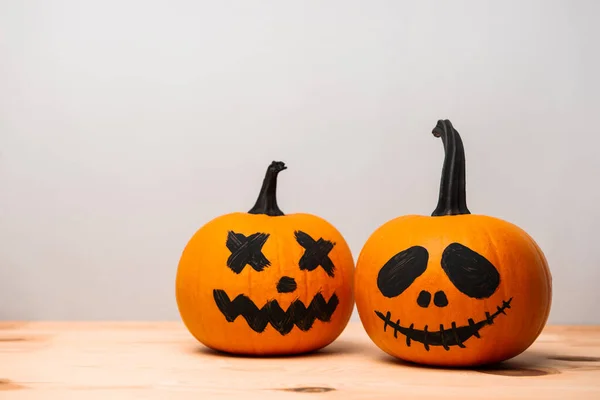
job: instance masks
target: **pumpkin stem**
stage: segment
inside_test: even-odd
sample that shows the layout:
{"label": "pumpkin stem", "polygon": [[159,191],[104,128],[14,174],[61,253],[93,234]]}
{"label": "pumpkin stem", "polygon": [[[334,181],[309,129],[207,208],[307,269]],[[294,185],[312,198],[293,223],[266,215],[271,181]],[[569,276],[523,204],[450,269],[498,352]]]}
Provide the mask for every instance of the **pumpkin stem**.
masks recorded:
{"label": "pumpkin stem", "polygon": [[431,216],[471,214],[467,207],[466,200],[465,157],[463,144],[460,135],[454,128],[449,120],[438,120],[437,124],[432,132],[435,137],[441,137],[444,146],[445,154],[440,187],[438,204]]}
{"label": "pumpkin stem", "polygon": [[253,208],[247,213],[254,214],[265,214],[269,216],[281,216],[284,214],[277,205],[276,195],[277,177],[279,173],[287,168],[283,162],[279,161],[273,161],[267,169],[259,195]]}

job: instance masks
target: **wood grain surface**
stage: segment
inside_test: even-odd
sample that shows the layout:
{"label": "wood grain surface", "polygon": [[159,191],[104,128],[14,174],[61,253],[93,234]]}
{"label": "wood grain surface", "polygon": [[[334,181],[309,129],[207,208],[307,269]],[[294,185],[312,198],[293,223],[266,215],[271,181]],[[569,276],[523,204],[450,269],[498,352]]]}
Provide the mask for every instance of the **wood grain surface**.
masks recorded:
{"label": "wood grain surface", "polygon": [[351,323],[339,339],[327,348],[313,354],[284,358],[255,358],[224,355],[207,349],[193,339],[180,322],[57,323],[45,322],[0,322],[0,399],[197,399],[412,399],[600,399],[600,327],[548,327],[529,350],[516,358],[495,366],[471,370],[430,368],[400,362],[383,353],[368,338],[359,323]]}

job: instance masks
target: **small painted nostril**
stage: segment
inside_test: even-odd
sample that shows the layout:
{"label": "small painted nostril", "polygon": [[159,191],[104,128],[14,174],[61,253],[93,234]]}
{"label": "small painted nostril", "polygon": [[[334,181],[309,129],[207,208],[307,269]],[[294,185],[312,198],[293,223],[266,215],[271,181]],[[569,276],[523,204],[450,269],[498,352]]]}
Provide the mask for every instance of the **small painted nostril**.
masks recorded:
{"label": "small painted nostril", "polygon": [[448,300],[444,292],[443,291],[439,291],[435,293],[434,298],[434,304],[438,307],[444,307],[448,305]]}
{"label": "small painted nostril", "polygon": [[280,293],[290,293],[295,291],[297,287],[297,285],[295,279],[290,277],[284,276],[279,280],[279,281],[277,285],[277,291]]}
{"label": "small painted nostril", "polygon": [[426,308],[429,306],[431,299],[431,294],[427,291],[424,290],[419,293],[419,295],[417,299],[417,304],[421,307]]}

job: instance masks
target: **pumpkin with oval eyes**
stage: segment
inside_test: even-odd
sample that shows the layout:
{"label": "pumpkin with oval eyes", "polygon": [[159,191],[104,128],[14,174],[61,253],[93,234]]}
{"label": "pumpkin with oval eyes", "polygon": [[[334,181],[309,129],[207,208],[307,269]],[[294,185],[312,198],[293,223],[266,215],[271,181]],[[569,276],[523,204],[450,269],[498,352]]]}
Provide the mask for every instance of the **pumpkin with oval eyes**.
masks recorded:
{"label": "pumpkin with oval eyes", "polygon": [[278,206],[276,198],[277,175],[286,168],[284,163],[273,161],[267,170],[259,196],[253,208],[247,212],[235,212],[218,217],[207,223],[194,234],[185,247],[178,266],[176,280],[176,299],[182,320],[193,336],[208,347],[225,352],[252,355],[287,355],[313,351],[326,346],[335,340],[347,325],[354,306],[353,287],[354,262],[349,247],[337,229],[320,217],[304,213],[284,214]]}
{"label": "pumpkin with oval eyes", "polygon": [[398,217],[379,227],[365,243],[357,261],[355,276],[355,298],[360,319],[371,340],[384,351],[397,358],[417,363],[442,366],[472,366],[498,362],[514,357],[528,348],[538,336],[545,325],[550,311],[552,291],[551,276],[544,254],[533,238],[516,225],[491,216],[471,214],[466,204],[464,147],[459,134],[448,120],[439,120],[433,131],[434,136],[442,138],[445,154],[438,205],[431,216],[409,215]]}

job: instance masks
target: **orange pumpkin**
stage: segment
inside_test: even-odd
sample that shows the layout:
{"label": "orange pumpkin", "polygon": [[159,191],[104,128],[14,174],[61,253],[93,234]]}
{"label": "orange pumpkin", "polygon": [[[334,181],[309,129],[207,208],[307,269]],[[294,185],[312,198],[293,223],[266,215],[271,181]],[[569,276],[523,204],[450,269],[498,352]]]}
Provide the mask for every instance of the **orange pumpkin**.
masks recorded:
{"label": "orange pumpkin", "polygon": [[208,347],[225,352],[252,355],[296,354],[316,350],[326,346],[335,340],[347,325],[354,306],[353,287],[354,262],[349,247],[340,233],[329,223],[318,216],[300,213],[286,215],[279,209],[276,198],[276,186],[278,173],[286,168],[283,162],[273,162],[268,168],[255,206],[248,212],[235,212],[215,218],[197,231],[185,247],[178,266],[176,280],[176,298],[181,317],[187,328],[196,339]]}
{"label": "orange pumpkin", "polygon": [[498,362],[514,357],[528,348],[539,335],[547,320],[551,304],[551,277],[545,256],[537,244],[525,231],[511,223],[489,216],[471,214],[467,207],[465,192],[465,160],[463,144],[459,134],[448,120],[439,120],[432,133],[443,140],[445,155],[438,205],[431,216],[409,215],[396,218],[379,227],[366,242],[358,258],[355,272],[356,302],[361,321],[372,341],[384,351],[400,359],[417,363],[442,366],[471,366]]}

